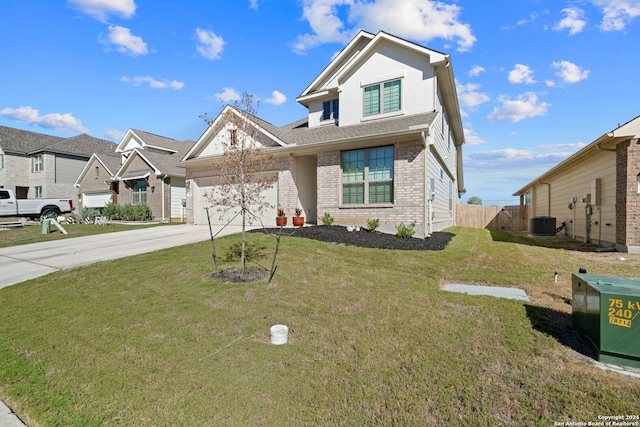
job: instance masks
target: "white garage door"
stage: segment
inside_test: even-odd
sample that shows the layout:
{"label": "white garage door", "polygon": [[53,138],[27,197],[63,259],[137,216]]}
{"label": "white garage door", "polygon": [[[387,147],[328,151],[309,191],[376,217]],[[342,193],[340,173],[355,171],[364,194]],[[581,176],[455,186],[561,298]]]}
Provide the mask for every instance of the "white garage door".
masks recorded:
{"label": "white garage door", "polygon": [[[194,215],[196,224],[206,225],[208,223],[206,207],[209,207],[209,217],[212,225],[223,225],[231,221],[230,225],[241,225],[242,220],[241,215],[236,216],[240,209],[239,208],[229,209],[225,212],[218,211],[216,206],[212,206],[205,196],[207,194],[218,194],[219,178],[205,178],[201,179],[196,179],[197,191],[194,192]],[[266,227],[274,226],[277,206],[278,194],[277,183],[264,192],[266,201],[272,206],[264,210],[261,216],[261,220]],[[254,221],[254,225],[260,225],[259,221]]]}
{"label": "white garage door", "polygon": [[106,204],[111,202],[112,193],[109,190],[108,192],[92,193],[83,193],[83,207],[90,208],[104,208]]}

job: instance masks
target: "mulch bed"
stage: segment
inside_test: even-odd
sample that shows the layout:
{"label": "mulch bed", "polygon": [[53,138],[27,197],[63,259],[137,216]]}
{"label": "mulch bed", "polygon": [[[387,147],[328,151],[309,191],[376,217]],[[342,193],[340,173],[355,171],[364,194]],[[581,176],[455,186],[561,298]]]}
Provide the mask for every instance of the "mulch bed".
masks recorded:
{"label": "mulch bed", "polygon": [[[335,225],[328,226],[322,225],[317,226],[299,227],[298,228],[286,227],[281,229],[281,235],[305,238],[337,244],[369,248],[400,250],[443,250],[454,236],[454,233],[444,232],[435,232],[429,237],[424,239],[416,238],[399,238],[394,235],[380,232],[371,232],[362,228],[358,231],[348,231],[346,227]],[[280,230],[279,228],[271,228],[266,230],[276,235]],[[262,228],[251,231],[254,232],[263,232]]]}

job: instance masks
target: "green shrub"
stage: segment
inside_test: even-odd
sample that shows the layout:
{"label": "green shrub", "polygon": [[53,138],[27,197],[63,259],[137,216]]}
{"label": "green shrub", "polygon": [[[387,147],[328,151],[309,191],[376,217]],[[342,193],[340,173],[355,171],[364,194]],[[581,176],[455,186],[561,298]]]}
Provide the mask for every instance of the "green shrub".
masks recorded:
{"label": "green shrub", "polygon": [[81,212],[81,217],[90,221],[94,221],[95,217],[101,215],[99,211],[97,209],[84,207]]}
{"label": "green shrub", "polygon": [[120,219],[119,214],[119,205],[118,205],[114,203],[110,203],[106,204],[102,212],[104,216],[105,216],[109,219],[116,220]]}
{"label": "green shrub", "polygon": [[373,232],[379,227],[380,223],[379,219],[375,218],[377,219],[371,219],[367,220],[367,227],[368,231]]}
{"label": "green shrub", "polygon": [[406,225],[402,223],[396,227],[397,233],[396,231],[396,236],[402,238],[411,238],[415,233],[415,227],[416,223],[415,221],[410,224]]}
{"label": "green shrub", "polygon": [[[254,242],[246,242],[245,247],[245,261],[247,262],[256,260],[267,257],[264,252],[267,248],[266,245],[260,245]],[[224,260],[226,262],[235,262],[240,260],[241,256],[241,248],[242,250],[241,242],[236,242],[231,245],[225,255]]]}
{"label": "green shrub", "polygon": [[325,212],[323,216],[320,219],[323,225],[332,225],[334,221],[334,218],[327,212]]}
{"label": "green shrub", "polygon": [[128,204],[124,205],[110,203],[105,206],[103,211],[103,215],[112,220],[137,221],[148,221],[153,219],[153,217],[150,209],[147,204],[133,205]]}

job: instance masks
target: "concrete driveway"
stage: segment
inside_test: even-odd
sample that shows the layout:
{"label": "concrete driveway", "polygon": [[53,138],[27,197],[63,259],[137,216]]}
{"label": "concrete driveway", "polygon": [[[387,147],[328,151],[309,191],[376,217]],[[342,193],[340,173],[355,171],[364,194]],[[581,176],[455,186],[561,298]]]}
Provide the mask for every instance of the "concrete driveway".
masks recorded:
{"label": "concrete driveway", "polygon": [[[181,224],[139,229],[72,238],[0,248],[0,288],[5,287],[57,271],[128,256],[211,239],[208,226]],[[240,232],[240,226],[228,226],[218,236]],[[213,227],[214,235],[221,227]]]}

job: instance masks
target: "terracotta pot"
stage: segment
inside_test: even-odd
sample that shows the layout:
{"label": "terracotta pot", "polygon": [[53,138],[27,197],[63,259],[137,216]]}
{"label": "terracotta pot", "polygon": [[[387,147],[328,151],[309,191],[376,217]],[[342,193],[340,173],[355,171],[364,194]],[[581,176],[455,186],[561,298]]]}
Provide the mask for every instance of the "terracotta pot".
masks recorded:
{"label": "terracotta pot", "polygon": [[287,217],[283,216],[277,216],[276,219],[276,224],[278,227],[285,226],[286,226],[287,222]]}
{"label": "terracotta pot", "polygon": [[300,216],[294,216],[293,219],[293,225],[299,227],[304,225],[305,219],[304,217]]}

